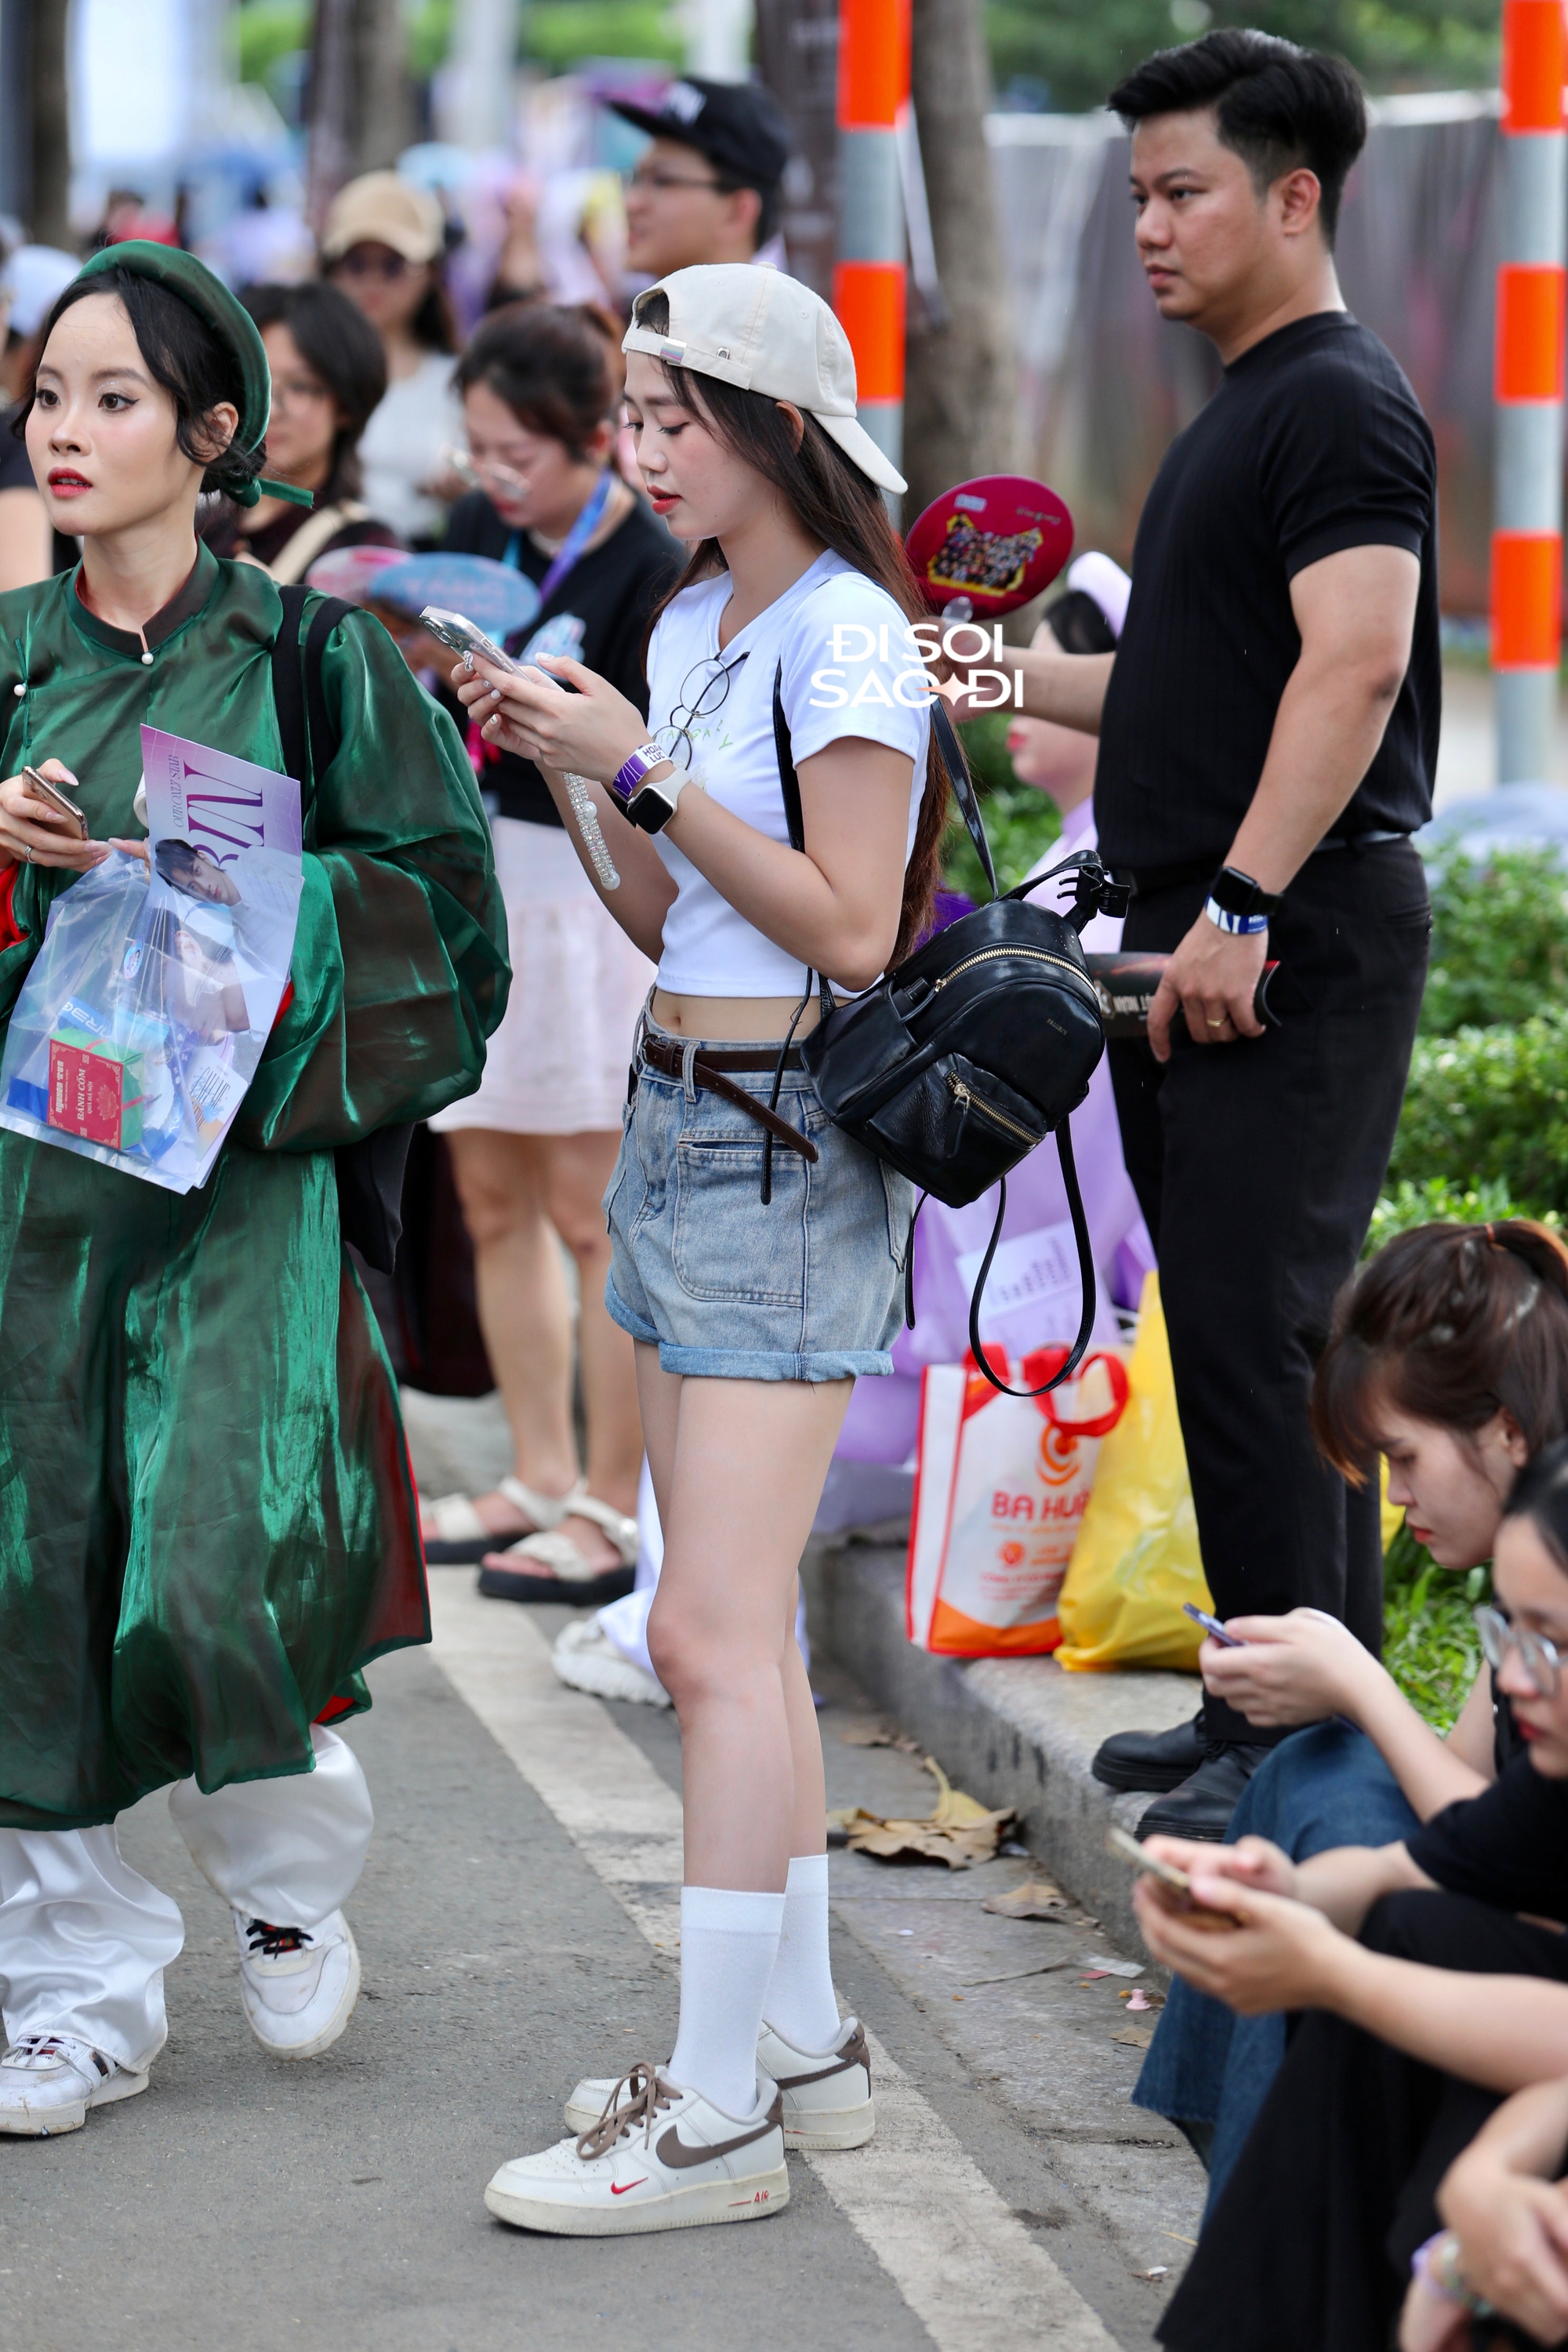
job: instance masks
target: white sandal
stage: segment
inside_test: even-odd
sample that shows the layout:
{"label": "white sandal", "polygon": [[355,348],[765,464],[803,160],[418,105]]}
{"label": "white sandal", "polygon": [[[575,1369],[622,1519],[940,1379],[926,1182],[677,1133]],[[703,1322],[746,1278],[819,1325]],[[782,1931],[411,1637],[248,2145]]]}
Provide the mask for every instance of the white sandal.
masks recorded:
{"label": "white sandal", "polygon": [[[505,1533],[485,1528],[470,1498],[458,1492],[431,1501],[426,1507],[436,1532],[425,1541],[425,1556],[429,1564],[474,1564],[487,1552],[511,1540]],[[553,1497],[532,1489],[510,1474],[498,1480],[496,1490],[533,1523],[533,1532],[552,1531],[578,1507],[585,1493],[586,1481],[581,1477],[564,1496]]]}
{"label": "white sandal", "polygon": [[606,1570],[593,1568],[573,1539],[554,1530],[532,1534],[510,1544],[495,1543],[490,1548],[517,1568],[481,1567],[479,1591],[489,1596],[531,1601],[558,1600],[586,1607],[601,1607],[632,1590],[638,1546],[637,1522],[589,1495],[579,1494],[560,1516],[582,1517],[603,1528],[620,1557],[620,1566]]}

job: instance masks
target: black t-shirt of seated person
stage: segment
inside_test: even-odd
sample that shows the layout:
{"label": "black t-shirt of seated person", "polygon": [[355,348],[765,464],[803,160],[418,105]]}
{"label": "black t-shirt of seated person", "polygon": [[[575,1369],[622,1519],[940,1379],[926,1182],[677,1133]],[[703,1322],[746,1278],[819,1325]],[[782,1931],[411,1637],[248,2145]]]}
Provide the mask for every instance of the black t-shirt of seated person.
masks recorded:
{"label": "black t-shirt of seated person", "polygon": [[1432,433],[1406,378],[1384,344],[1350,315],[1317,314],[1278,330],[1226,369],[1220,391],[1168,450],[1146,500],[1135,540],[1131,598],[1104,707],[1094,795],[1099,846],[1112,867],[1134,870],[1221,863],[1258,787],[1282,694],[1302,650],[1289,590],[1296,573],[1330,555],[1364,545],[1394,545],[1418,556],[1421,573],[1409,667],[1377,754],[1333,833],[1413,832],[1430,818],[1441,711],[1436,459]]}
{"label": "black t-shirt of seated person", "polygon": [[1449,1805],[1405,1840],[1411,1859],[1440,1887],[1511,1913],[1521,1913],[1568,1924],[1568,1780],[1549,1779],[1536,1771],[1527,1753],[1516,1756],[1490,1787],[1476,1797]]}
{"label": "black t-shirt of seated person", "polygon": [[[685,552],[639,499],[608,539],[582,555],[526,629],[505,639],[505,649],[513,656],[547,653],[574,658],[605,678],[647,715],[648,692],[641,657],[651,611],[682,569]],[[563,822],[535,764],[489,746],[479,785],[497,814],[510,819],[552,826]],[[441,551],[475,554],[503,562],[514,536],[482,491],[466,495],[452,509]],[[551,560],[522,532],[518,538],[517,566],[537,584],[542,580]],[[467,714],[454,703],[460,728],[467,726]]]}

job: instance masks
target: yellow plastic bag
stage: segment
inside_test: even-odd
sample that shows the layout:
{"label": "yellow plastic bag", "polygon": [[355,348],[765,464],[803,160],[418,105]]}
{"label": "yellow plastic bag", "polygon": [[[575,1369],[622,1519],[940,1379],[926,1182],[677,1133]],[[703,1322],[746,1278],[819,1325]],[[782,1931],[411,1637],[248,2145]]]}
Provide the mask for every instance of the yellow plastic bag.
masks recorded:
{"label": "yellow plastic bag", "polygon": [[1150,1273],[1142,1289],[1139,1326],[1129,1368],[1129,1400],[1121,1419],[1103,1441],[1091,1491],[1058,1602],[1062,1638],[1057,1658],[1070,1672],[1137,1666],[1194,1671],[1204,1630],[1183,1612],[1184,1601],[1210,1610],[1178,1415],[1157,1275]]}

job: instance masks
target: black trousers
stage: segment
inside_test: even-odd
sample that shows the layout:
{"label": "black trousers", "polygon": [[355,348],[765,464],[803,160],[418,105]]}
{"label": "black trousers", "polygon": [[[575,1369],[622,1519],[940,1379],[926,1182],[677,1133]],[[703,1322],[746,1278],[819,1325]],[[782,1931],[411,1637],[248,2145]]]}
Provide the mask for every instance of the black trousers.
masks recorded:
{"label": "black trousers", "polygon": [[[1282,1024],[1259,1038],[1200,1048],[1180,1035],[1163,1068],[1142,1043],[1113,1043],[1109,1052],[1126,1161],[1156,1250],[1179,1410],[1207,1580],[1221,1616],[1315,1606],[1345,1621],[1376,1655],[1381,1648],[1382,1559],[1375,1482],[1355,1491],[1318,1457],[1306,1416],[1313,1365],[1327,1336],[1333,1297],[1353,1269],[1386,1169],[1401,1105],[1427,964],[1430,913],[1421,859],[1408,842],[1313,856],[1300,870],[1270,929],[1269,953],[1280,961],[1272,994]],[[1194,884],[1133,899],[1123,936],[1128,950],[1173,950],[1201,913],[1205,889]],[[1211,1737],[1265,1743],[1289,1735],[1258,1730],[1223,1702],[1208,1698],[1203,1713]]]}
{"label": "black trousers", "polygon": [[[1334,2016],[1310,2011],[1296,2021],[1280,2071],[1156,2334],[1168,2352],[1386,2352],[1408,2280],[1410,2254],[1440,2226],[1433,2200],[1441,2178],[1503,2097],[1416,2062]],[[1568,1937],[1462,1896],[1416,1891],[1385,1897],[1369,1914],[1361,1940],[1371,1948],[1451,1970],[1568,1979]]]}

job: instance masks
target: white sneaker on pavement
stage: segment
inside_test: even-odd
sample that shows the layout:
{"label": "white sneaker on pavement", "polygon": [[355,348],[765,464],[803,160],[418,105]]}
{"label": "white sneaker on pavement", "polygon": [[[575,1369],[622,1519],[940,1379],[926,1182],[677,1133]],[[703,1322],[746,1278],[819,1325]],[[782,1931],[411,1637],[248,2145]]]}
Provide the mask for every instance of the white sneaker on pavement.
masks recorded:
{"label": "white sneaker on pavement", "polygon": [[123,2068],[87,2042],[74,2036],[40,2032],[22,2036],[0,2055],[0,2134],[45,2137],[82,2128],[89,2109],[132,2096],[148,2089],[149,2074]]}
{"label": "white sneaker on pavement", "polygon": [[568,1622],[557,1638],[550,1656],[553,1670],[562,1682],[601,1697],[646,1703],[666,1708],[672,1704],[669,1695],[656,1678],[616,1648],[595,1619],[591,1616]]}
{"label": "white sneaker on pavement", "polygon": [[[828,2051],[809,2053],[787,2042],[764,2022],[758,2041],[758,2070],[776,2083],[782,2096],[782,2124],[785,2147],[805,2149],[847,2149],[867,2144],[875,2133],[875,2111],[870,2084],[869,2058],[863,2029],[855,2019],[844,2020],[838,2043]],[[585,2133],[597,2123],[616,2085],[613,2077],[583,2079],[565,2104],[564,2119],[570,2130]]]}
{"label": "white sneaker on pavement", "polygon": [[245,2014],[255,2036],[270,2053],[283,2060],[308,2059],[326,2051],[342,2034],[355,2004],[362,1977],[355,1940],[340,1909],[312,1928],[277,1926],[234,1910],[240,1964],[241,1995]]}
{"label": "white sneaker on pavement", "polygon": [[552,2234],[592,2236],[629,2234],[765,2217],[789,2202],[779,2097],[771,2081],[758,2080],[759,2105],[749,2117],[727,2116],[696,2091],[680,2088],[641,2062],[612,2087],[602,2115],[581,2137],[501,2166],[485,2189],[485,2205],[500,2219],[519,2227]]}

